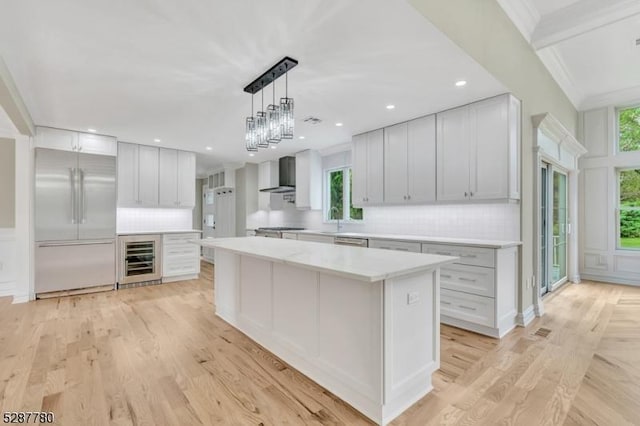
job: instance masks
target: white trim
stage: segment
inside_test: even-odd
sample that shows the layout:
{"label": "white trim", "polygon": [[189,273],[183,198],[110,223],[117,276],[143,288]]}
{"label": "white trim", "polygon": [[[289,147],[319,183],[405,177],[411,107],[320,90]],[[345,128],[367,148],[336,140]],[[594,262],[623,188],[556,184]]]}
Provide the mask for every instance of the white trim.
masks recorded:
{"label": "white trim", "polygon": [[349,153],[352,149],[352,143],[350,142],[334,145],[324,148],[318,150],[319,154],[324,157],[330,155],[344,152],[349,151]]}
{"label": "white trim", "polygon": [[623,106],[632,106],[640,101],[640,86],[633,86],[635,87],[626,88],[587,97],[579,104],[579,110],[584,111],[598,108],[607,107],[613,105],[620,107]]}
{"label": "white trim", "polygon": [[603,275],[585,274],[584,273],[580,276],[583,280],[599,282],[606,284],[616,284],[627,285],[636,287],[640,287],[640,283],[637,279],[616,277],[607,275],[607,276]]}
{"label": "white trim", "polygon": [[576,108],[584,102],[585,96],[583,92],[576,86],[575,81],[564,61],[555,46],[553,46],[537,52],[538,56],[554,79],[574,106]]}
{"label": "white trim", "polygon": [[30,297],[30,295],[28,294],[22,294],[20,295],[14,295],[12,304],[19,304],[28,302],[31,300],[35,300],[35,297]]}
{"label": "white trim", "polygon": [[537,311],[534,316],[534,305],[530,305],[529,307],[522,312],[517,314],[516,319],[516,324],[521,327],[525,327],[531,323],[534,320],[535,316],[541,316],[543,312],[539,315],[538,315]]}
{"label": "white trim", "polygon": [[510,0],[497,0],[497,1],[506,14],[523,36],[528,43],[531,43],[531,38],[540,20],[540,15],[536,7],[532,4],[531,0],[520,0],[516,1]]}

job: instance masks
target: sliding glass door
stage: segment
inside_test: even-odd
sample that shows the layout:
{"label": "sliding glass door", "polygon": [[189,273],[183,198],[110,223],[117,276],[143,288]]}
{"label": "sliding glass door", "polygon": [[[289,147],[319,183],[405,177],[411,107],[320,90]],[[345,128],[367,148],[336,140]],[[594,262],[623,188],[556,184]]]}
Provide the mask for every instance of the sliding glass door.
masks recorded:
{"label": "sliding glass door", "polygon": [[545,294],[555,286],[567,281],[567,257],[568,211],[567,174],[544,162],[541,171],[540,193],[541,197],[540,204],[541,208],[540,215],[540,294]]}

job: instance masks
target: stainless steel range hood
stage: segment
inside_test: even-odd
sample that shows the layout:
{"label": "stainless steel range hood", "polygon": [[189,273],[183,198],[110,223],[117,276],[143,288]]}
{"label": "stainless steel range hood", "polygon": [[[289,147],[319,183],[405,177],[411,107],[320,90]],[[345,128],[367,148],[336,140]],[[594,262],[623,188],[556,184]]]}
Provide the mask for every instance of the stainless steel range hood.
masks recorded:
{"label": "stainless steel range hood", "polygon": [[288,193],[295,192],[296,186],[296,165],[294,156],[287,156],[279,159],[279,182],[278,186],[261,189],[260,192],[281,193]]}

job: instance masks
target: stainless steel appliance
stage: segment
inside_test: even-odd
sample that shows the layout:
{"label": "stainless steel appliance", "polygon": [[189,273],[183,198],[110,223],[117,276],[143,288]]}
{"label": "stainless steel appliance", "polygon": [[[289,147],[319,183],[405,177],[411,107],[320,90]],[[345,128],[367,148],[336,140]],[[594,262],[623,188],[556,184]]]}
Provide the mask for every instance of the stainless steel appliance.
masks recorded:
{"label": "stainless steel appliance", "polygon": [[292,156],[279,158],[279,183],[276,187],[260,189],[261,192],[283,193],[282,194],[295,192],[296,186],[296,158]]}
{"label": "stainless steel appliance", "polygon": [[334,245],[344,245],[362,247],[368,247],[368,239],[364,238],[359,238],[339,236],[334,237]]}
{"label": "stainless steel appliance", "polygon": [[156,284],[161,282],[162,270],[161,235],[127,235],[118,237],[119,245],[119,256],[120,262],[118,284],[120,288],[129,287],[133,284],[145,283],[146,284]]}
{"label": "stainless steel appliance", "polygon": [[296,231],[303,230],[306,228],[284,227],[263,227],[255,230],[255,236],[274,238],[282,238],[282,233],[288,231]]}
{"label": "stainless steel appliance", "polygon": [[116,176],[116,156],[101,155],[41,148],[35,148],[35,294],[108,285],[115,285]]}

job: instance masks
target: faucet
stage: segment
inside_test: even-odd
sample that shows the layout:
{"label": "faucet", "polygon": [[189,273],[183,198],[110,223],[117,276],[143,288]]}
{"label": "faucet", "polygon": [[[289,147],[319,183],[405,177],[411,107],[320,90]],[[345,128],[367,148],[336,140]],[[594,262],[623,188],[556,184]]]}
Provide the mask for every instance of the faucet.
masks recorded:
{"label": "faucet", "polygon": [[[341,231],[343,225],[341,225],[340,220],[340,218],[337,218],[337,225],[336,232],[340,232],[340,229]],[[335,213],[339,213],[340,211],[335,205],[333,208],[332,206],[329,212],[331,212],[330,213],[335,211]]]}

